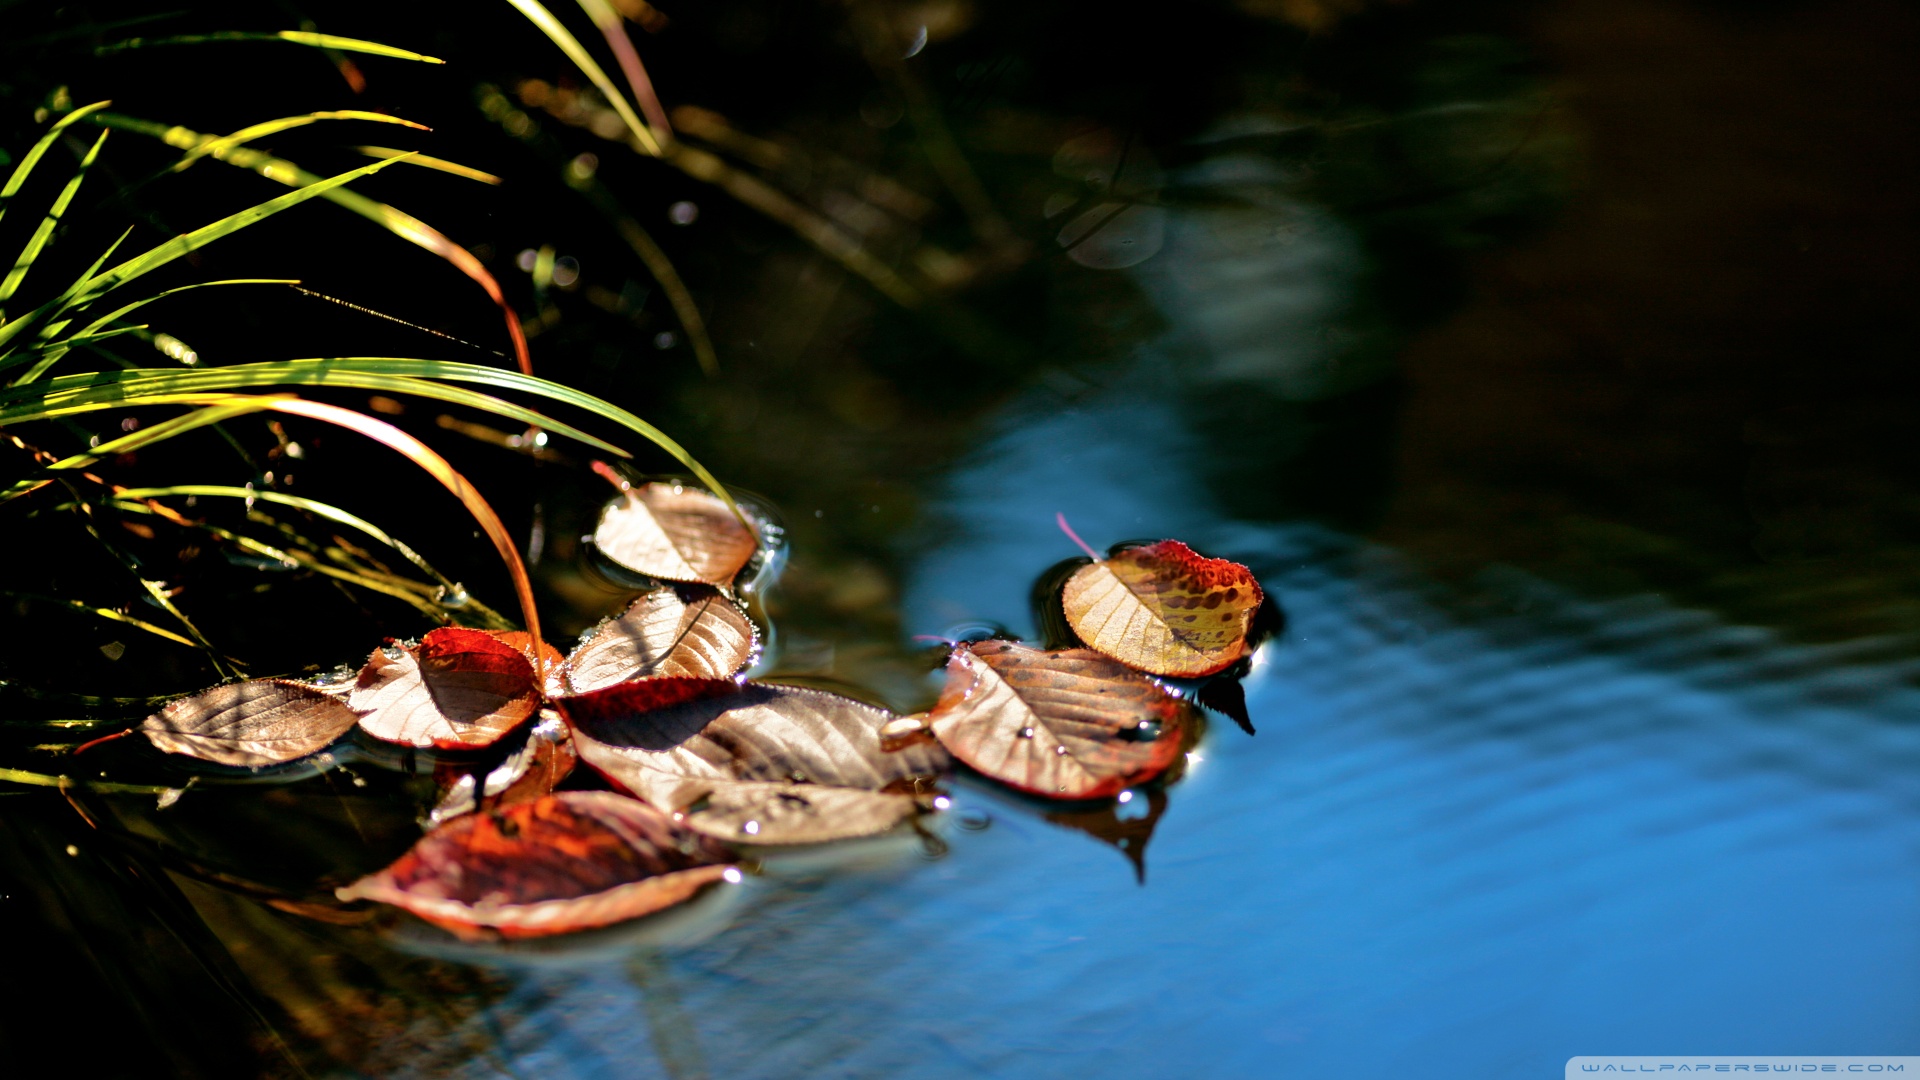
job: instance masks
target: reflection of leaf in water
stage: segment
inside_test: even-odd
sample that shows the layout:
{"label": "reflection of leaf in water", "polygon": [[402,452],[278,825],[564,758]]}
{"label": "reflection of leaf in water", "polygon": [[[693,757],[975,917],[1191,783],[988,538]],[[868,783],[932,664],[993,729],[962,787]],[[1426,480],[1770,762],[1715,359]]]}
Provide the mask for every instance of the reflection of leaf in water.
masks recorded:
{"label": "reflection of leaf in water", "polygon": [[357,717],[345,704],[310,686],[283,680],[256,680],[219,686],[173,702],[143,722],[140,729],[158,749],[227,765],[254,767],[286,763],[322,750],[353,727]]}
{"label": "reflection of leaf in water", "polygon": [[656,589],[640,597],[618,618],[603,624],[568,660],[567,680],[573,693],[581,694],[640,677],[673,676],[718,679],[734,675],[750,662],[758,638],[753,626],[738,606],[706,585]]}
{"label": "reflection of leaf in water", "polygon": [[1230,718],[1245,732],[1251,736],[1256,732],[1248,712],[1244,688],[1238,679],[1222,677],[1203,685],[1198,693],[1199,703]]}
{"label": "reflection of leaf in water", "polygon": [[1089,646],[1141,670],[1163,676],[1196,677],[1220,672],[1247,653],[1250,624],[1263,599],[1262,590],[1247,567],[1224,559],[1205,558],[1175,539],[1126,549],[1079,569],[1067,582],[1061,599],[1069,624]]}
{"label": "reflection of leaf in water", "polygon": [[532,715],[540,702],[532,666],[521,651],[484,631],[445,627],[427,633],[417,648],[400,650],[398,658],[376,649],[360,673],[347,703],[361,715],[360,726],[377,739],[425,748],[459,749],[488,746]]}
{"label": "reflection of leaf in water", "polygon": [[1082,832],[1118,849],[1134,867],[1138,882],[1144,886],[1146,876],[1145,851],[1159,820],[1168,806],[1168,795],[1157,787],[1136,793],[1126,802],[1114,801],[1093,808],[1049,810],[1043,817],[1051,823]]}
{"label": "reflection of leaf in water", "polygon": [[882,709],[835,694],[798,687],[757,684],[738,687],[729,680],[659,678],[621,684],[557,703],[573,725],[581,760],[664,812],[684,812],[688,826],[729,841],[762,844],[812,843],[878,834],[913,815],[930,778],[946,770],[948,755],[936,746],[920,744],[896,751],[882,750],[880,731],[891,715]]}
{"label": "reflection of leaf in water", "polygon": [[606,792],[568,792],[494,811],[464,816],[434,830],[389,867],[336,891],[341,901],[372,900],[398,906],[463,938],[536,937],[610,925],[676,905],[723,878],[730,868],[723,849],[682,829],[658,811],[636,800]]}
{"label": "reflection of leaf in water", "polygon": [[652,483],[630,487],[604,508],[593,538],[597,548],[616,563],[636,573],[657,579],[723,585],[752,557],[757,545],[754,535],[722,500],[704,491],[672,484]]}

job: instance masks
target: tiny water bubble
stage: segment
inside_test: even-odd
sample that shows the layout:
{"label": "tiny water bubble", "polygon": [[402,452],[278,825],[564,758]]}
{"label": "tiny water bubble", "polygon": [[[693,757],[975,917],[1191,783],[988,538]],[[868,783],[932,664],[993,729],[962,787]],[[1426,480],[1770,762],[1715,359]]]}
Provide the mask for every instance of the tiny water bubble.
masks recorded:
{"label": "tiny water bubble", "polygon": [[981,809],[966,809],[961,811],[956,815],[956,819],[961,828],[973,831],[984,831],[992,825],[992,816]]}
{"label": "tiny water bubble", "polygon": [[1024,727],[1018,732],[1018,736],[1023,739],[1031,739],[1035,737],[1035,729],[1031,727]]}
{"label": "tiny water bubble", "polygon": [[740,884],[744,880],[744,876],[738,868],[729,866],[723,870],[722,876],[723,880],[730,884]]}
{"label": "tiny water bubble", "polygon": [[757,835],[760,831],[760,823],[756,820],[749,820],[742,825],[741,831],[748,835]]}

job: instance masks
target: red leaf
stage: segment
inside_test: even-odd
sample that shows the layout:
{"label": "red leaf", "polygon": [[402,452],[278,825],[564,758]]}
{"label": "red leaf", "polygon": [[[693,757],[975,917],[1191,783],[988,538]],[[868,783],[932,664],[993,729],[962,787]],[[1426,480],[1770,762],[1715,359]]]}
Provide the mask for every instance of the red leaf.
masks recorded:
{"label": "red leaf", "polygon": [[357,717],[345,704],[315,688],[286,680],[255,680],[216,687],[173,702],[143,722],[140,729],[158,749],[227,765],[256,767],[285,763],[324,749],[352,728]]}
{"label": "red leaf", "polygon": [[957,647],[948,663],[946,687],[929,717],[933,732],[953,754],[984,774],[1026,792],[1059,799],[1087,799],[1109,796],[1159,775],[1177,760],[1189,708],[1139,672],[1090,650],[1048,651],[995,639]]}
{"label": "red leaf", "polygon": [[565,693],[564,679],[566,660],[550,642],[541,641],[541,654],[545,661],[544,668],[534,657],[532,635],[525,631],[511,631],[489,630],[483,632],[520,652],[536,672],[545,670],[545,691],[549,694]]}
{"label": "red leaf", "polygon": [[737,605],[708,586],[655,589],[635,600],[625,613],[603,625],[569,657],[567,679],[572,693],[582,694],[641,677],[675,676],[716,679],[730,677],[750,664],[757,642],[756,630]]}
{"label": "red leaf", "polygon": [[704,491],[670,484],[654,483],[632,487],[605,507],[594,535],[594,544],[613,561],[638,574],[665,580],[725,585],[748,560],[757,548],[757,538],[722,500]]}
{"label": "red leaf", "polygon": [[360,715],[360,727],[378,739],[426,748],[462,749],[488,746],[533,714],[541,698],[530,663],[520,651],[483,631],[446,627],[428,633],[416,649],[403,649],[396,659],[376,649],[349,695],[348,704]]}
{"label": "red leaf", "polygon": [[1063,609],[1070,626],[1089,646],[1139,669],[1163,676],[1194,677],[1217,673],[1246,654],[1248,629],[1264,595],[1247,567],[1227,560],[1204,558],[1177,540],[1130,548],[1080,569],[1067,581],[1062,597]]}
{"label": "red leaf", "polygon": [[880,748],[880,729],[891,716],[882,709],[819,690],[753,683],[742,687],[720,680],[648,679],[557,702],[572,723],[581,760],[627,790],[664,810],[684,814],[687,826],[727,840],[763,844],[811,843],[882,833],[913,814],[929,778],[945,770],[948,756],[936,746],[922,745],[891,753]]}
{"label": "red leaf", "polygon": [[501,809],[460,817],[428,834],[391,866],[335,892],[342,901],[367,899],[394,905],[466,938],[527,938],[601,927],[654,912],[686,900],[727,873],[724,849],[675,825],[653,808],[624,796],[603,792],[567,792]]}

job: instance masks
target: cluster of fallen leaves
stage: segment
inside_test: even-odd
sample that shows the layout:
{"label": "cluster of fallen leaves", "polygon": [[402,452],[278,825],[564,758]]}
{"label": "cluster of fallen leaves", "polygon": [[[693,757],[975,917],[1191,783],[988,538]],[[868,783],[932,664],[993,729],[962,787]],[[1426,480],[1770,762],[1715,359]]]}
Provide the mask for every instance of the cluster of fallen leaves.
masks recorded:
{"label": "cluster of fallen leaves", "polygon": [[[228,766],[266,768],[321,753],[355,728],[370,739],[429,752],[511,747],[489,771],[447,769],[427,835],[391,866],[337,891],[340,900],[390,903],[464,937],[533,937],[605,926],[669,907],[719,880],[739,880],[742,848],[820,843],[879,834],[950,804],[935,786],[955,760],[1026,794],[1067,802],[1114,798],[1165,773],[1179,760],[1198,719],[1195,705],[1160,679],[1213,676],[1243,659],[1262,591],[1244,566],[1201,557],[1176,540],[1122,550],[1075,572],[1061,595],[1062,614],[1088,648],[1048,650],[997,638],[953,645],[944,690],[930,711],[906,717],[827,691],[744,679],[758,655],[759,634],[734,595],[733,580],[757,553],[758,533],[721,500],[698,490],[652,483],[628,489],[604,510],[594,541],[613,561],[659,583],[564,655],[519,633],[449,627],[375,650],[353,680],[325,686],[275,678],[224,685],[169,704],[139,728],[158,749]],[[614,790],[555,790],[583,761]]]}

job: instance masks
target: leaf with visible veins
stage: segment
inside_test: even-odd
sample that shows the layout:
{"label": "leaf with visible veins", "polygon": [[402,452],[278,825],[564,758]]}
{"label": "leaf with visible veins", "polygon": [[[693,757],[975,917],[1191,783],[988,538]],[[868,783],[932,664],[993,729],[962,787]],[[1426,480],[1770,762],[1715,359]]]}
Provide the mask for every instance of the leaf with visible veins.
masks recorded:
{"label": "leaf with visible veins", "polygon": [[286,680],[255,680],[216,687],[170,703],[142,723],[140,730],[158,749],[227,765],[253,767],[281,764],[323,750],[352,728],[358,716],[336,698],[310,686]]}
{"label": "leaf with visible veins", "polygon": [[751,661],[758,638],[753,625],[735,603],[705,585],[656,589],[636,599],[623,615],[602,625],[590,639],[575,649],[568,661],[567,679],[572,693],[581,694],[642,677],[671,676],[718,679],[730,677],[745,668]]}
{"label": "leaf with visible veins", "polygon": [[441,764],[434,771],[442,793],[428,817],[435,826],[463,814],[528,802],[552,793],[559,783],[569,776],[578,761],[566,723],[553,710],[546,710],[527,734],[526,741],[490,767]]}
{"label": "leaf with visible veins", "polygon": [[727,680],[660,678],[622,684],[556,703],[572,723],[580,759],[617,784],[664,811],[683,813],[688,826],[729,841],[770,845],[820,842],[881,833],[914,814],[933,777],[947,770],[948,757],[938,746],[922,744],[891,752],[881,749],[880,730],[891,716],[885,710],[820,690],[765,684],[739,686]]}
{"label": "leaf with visible veins", "polygon": [[1137,671],[1089,649],[1048,651],[1008,641],[989,640],[956,647],[948,663],[946,688],[928,718],[932,732],[955,756],[986,775],[1021,790],[1059,800],[1107,797],[1159,775],[1177,760],[1190,708]]}
{"label": "leaf with visible veins", "polygon": [[654,483],[631,487],[604,508],[594,535],[594,544],[617,564],[642,575],[664,580],[725,585],[751,558],[758,544],[755,536],[723,501],[708,492],[678,485]]}
{"label": "leaf with visible veins", "polygon": [[567,792],[504,808],[459,817],[429,833],[389,867],[335,892],[342,901],[371,900],[397,906],[465,938],[528,938],[596,928],[648,914],[684,901],[727,874],[725,849],[680,827],[653,808],[635,800],[609,792]]}
{"label": "leaf with visible veins", "polygon": [[1264,598],[1260,587],[1245,565],[1201,556],[1179,541],[1169,540],[1126,549],[1080,569],[1067,581],[1061,601],[1069,625],[1088,646],[1146,672],[1163,676],[1194,677],[1218,673],[1246,654],[1250,625]]}
{"label": "leaf with visible veins", "polygon": [[397,658],[375,649],[349,694],[348,705],[360,715],[360,727],[378,739],[424,748],[467,749],[488,746],[531,716],[541,700],[532,667],[521,651],[484,631],[445,627],[429,632],[415,649],[403,648]]}

